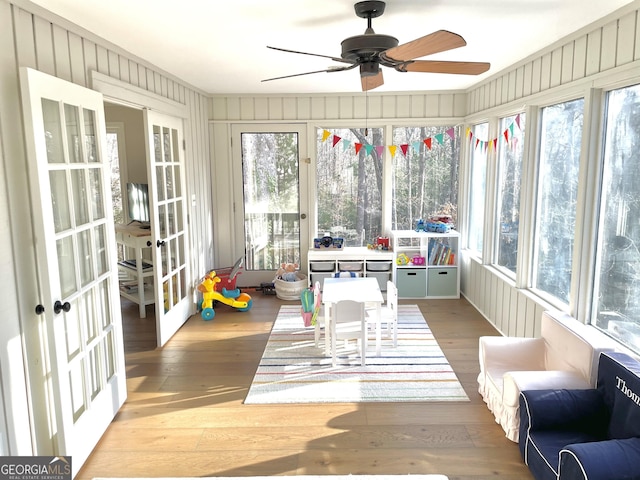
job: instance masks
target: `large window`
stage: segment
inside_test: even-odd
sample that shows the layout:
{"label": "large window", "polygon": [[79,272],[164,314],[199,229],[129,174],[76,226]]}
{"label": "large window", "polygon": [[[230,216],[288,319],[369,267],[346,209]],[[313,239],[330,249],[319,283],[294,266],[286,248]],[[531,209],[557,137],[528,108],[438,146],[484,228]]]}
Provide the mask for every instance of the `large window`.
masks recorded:
{"label": "large window", "polygon": [[317,141],[317,172],[318,236],[328,235],[345,238],[344,246],[360,246],[365,245],[382,234],[382,209],[383,159],[384,153],[382,128],[368,128],[365,136],[365,129],[346,129],[318,130]]}
{"label": "large window", "polygon": [[640,240],[640,153],[640,84],[610,92],[607,96],[606,132],[604,142],[604,162],[602,180],[602,193],[598,240],[597,271],[594,295],[595,309],[595,324],[619,339],[633,349],[640,352],[640,254],[638,247]]}
{"label": "large window", "polygon": [[486,188],[486,175],[488,140],[489,127],[487,122],[473,126],[472,130],[471,155],[470,154],[471,166],[471,172],[469,188],[469,202],[468,207],[469,211],[467,235],[467,247],[471,250],[476,252],[480,256],[482,255],[484,224],[485,194]]}
{"label": "large window", "polygon": [[393,129],[393,144],[400,147],[393,161],[393,175],[392,230],[414,229],[418,219],[426,219],[434,215],[450,215],[455,226],[457,222],[458,183],[460,141],[459,128],[450,126],[439,127],[397,127]]}
{"label": "large window", "polygon": [[497,222],[498,234],[496,264],[515,274],[518,248],[520,213],[520,194],[522,179],[523,140],[524,136],[525,114],[520,114],[500,119],[500,130],[502,134],[498,141],[498,157]]}
{"label": "large window", "polygon": [[537,207],[536,212],[536,227],[534,240],[533,287],[542,291],[566,304],[569,304],[572,273],[572,257],[574,244],[580,157],[583,121],[584,99],[571,101],[542,108],[541,115]]}

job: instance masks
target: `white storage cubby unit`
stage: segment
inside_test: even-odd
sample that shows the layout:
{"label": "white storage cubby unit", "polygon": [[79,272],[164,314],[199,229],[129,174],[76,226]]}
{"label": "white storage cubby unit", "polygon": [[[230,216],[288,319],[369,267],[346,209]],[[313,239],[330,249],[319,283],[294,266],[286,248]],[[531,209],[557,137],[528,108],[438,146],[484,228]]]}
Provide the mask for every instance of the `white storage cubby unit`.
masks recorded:
{"label": "white storage cubby unit", "polygon": [[[447,233],[423,232],[418,232],[411,230],[392,231],[392,247],[394,256],[393,269],[393,280],[398,289],[398,297],[403,298],[429,298],[434,299],[459,298],[460,292],[459,264],[458,260],[459,246],[459,232],[451,231]],[[404,255],[409,259],[408,263],[402,264],[396,260]]]}
{"label": "white storage cubby unit", "polygon": [[328,248],[324,249],[311,249],[308,253],[308,271],[310,284],[313,285],[316,281],[320,281],[322,287],[325,278],[331,277],[340,272],[352,272],[358,276],[376,277],[382,291],[386,291],[386,282],[392,279],[393,269],[393,252],[382,250],[372,250],[365,247],[345,247],[341,249]]}

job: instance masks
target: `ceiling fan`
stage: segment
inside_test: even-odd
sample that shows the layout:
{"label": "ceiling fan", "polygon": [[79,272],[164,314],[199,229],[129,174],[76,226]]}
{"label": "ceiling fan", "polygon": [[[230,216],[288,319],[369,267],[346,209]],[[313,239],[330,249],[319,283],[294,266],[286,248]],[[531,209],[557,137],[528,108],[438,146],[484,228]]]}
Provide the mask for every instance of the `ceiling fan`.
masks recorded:
{"label": "ceiling fan", "polygon": [[401,45],[395,37],[375,33],[372,27],[372,19],[381,16],[385,9],[385,1],[368,0],[359,2],[354,5],[356,15],[367,20],[367,28],[364,34],[350,37],[342,41],[342,52],[340,57],[335,57],[269,46],[266,48],[287,52],[327,58],[348,65],[344,66],[333,66],[326,69],[271,78],[262,81],[269,81],[324,72],[335,72],[349,70],[359,66],[362,88],[364,92],[384,85],[383,74],[380,66],[390,67],[400,72],[415,72],[476,75],[487,71],[490,67],[490,63],[482,62],[420,60],[414,59],[464,46],[466,42],[460,35],[444,30],[437,31]]}

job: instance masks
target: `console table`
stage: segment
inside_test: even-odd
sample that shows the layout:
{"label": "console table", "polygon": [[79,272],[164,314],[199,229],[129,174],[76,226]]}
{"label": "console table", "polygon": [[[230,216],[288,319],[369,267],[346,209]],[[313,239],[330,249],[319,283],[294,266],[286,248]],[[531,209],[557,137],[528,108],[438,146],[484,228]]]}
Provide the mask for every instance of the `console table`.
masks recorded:
{"label": "console table", "polygon": [[143,259],[143,249],[152,247],[151,234],[150,229],[144,229],[137,225],[128,225],[118,224],[115,226],[117,243],[121,244],[134,250],[134,259],[126,259],[118,263],[119,270],[124,271],[128,277],[134,279],[130,282],[121,282],[120,289],[120,295],[138,304],[139,310],[140,318],[146,318],[146,305],[150,305],[155,303],[155,294],[153,286],[153,278],[154,274],[153,267],[150,260]]}

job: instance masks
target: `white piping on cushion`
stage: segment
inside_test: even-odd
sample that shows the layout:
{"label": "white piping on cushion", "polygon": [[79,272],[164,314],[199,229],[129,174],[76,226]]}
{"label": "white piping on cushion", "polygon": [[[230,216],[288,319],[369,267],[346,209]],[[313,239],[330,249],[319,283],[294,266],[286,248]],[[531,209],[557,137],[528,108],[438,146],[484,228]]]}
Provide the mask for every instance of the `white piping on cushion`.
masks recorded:
{"label": "white piping on cushion", "polygon": [[559,479],[561,474],[560,469],[560,458],[563,452],[567,453],[574,457],[576,461],[579,466],[585,480],[589,479],[588,478],[585,470],[582,464],[579,460],[575,453],[569,450],[565,449],[561,449],[559,453],[558,468],[558,473],[557,478]]}

